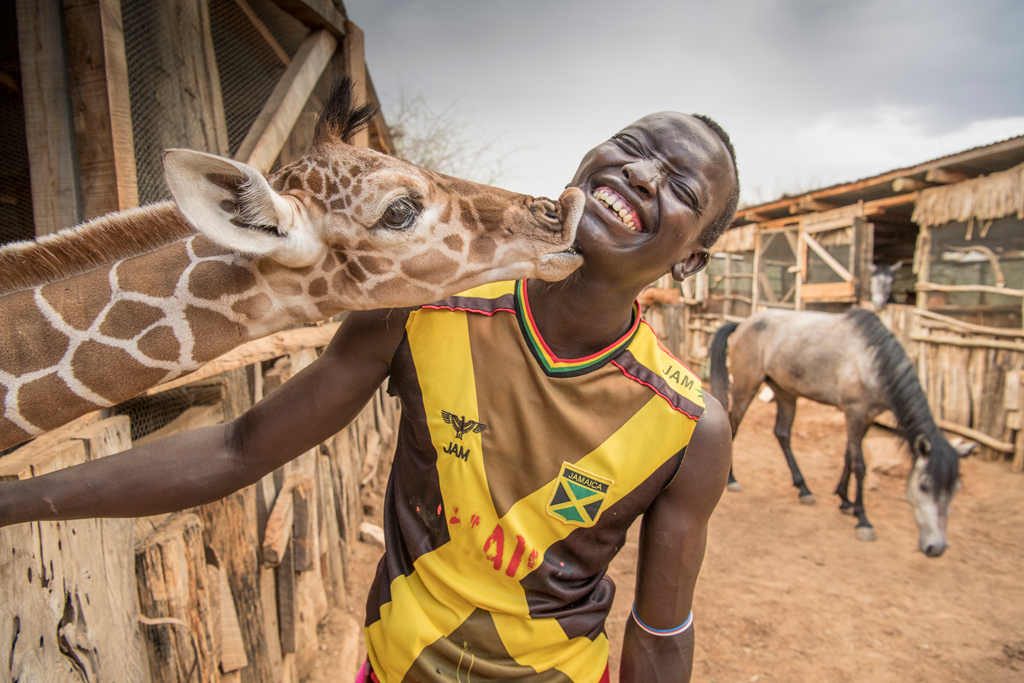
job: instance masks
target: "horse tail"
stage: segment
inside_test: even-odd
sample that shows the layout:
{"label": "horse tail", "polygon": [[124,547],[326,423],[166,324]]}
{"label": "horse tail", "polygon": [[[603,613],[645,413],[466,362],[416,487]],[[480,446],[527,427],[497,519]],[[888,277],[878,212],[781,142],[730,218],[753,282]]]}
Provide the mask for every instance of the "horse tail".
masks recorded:
{"label": "horse tail", "polygon": [[726,322],[717,329],[713,338],[709,352],[710,360],[710,380],[712,393],[728,410],[729,402],[729,376],[727,366],[728,339],[738,326],[737,322]]}

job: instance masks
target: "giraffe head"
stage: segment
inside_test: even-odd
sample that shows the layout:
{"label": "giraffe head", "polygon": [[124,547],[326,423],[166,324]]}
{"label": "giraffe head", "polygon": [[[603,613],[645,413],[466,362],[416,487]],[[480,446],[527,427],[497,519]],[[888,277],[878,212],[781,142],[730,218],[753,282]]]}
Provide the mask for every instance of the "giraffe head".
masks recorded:
{"label": "giraffe head", "polygon": [[579,189],[567,189],[557,201],[523,195],[430,172],[405,161],[344,142],[374,114],[368,107],[352,108],[348,83],[338,85],[318,120],[311,149],[301,158],[267,178],[245,163],[194,151],[167,150],[164,161],[167,183],[182,215],[200,232],[225,247],[273,262],[272,268],[326,276],[339,310],[414,305],[438,299],[487,282],[532,277],[560,281],[580,265],[582,258],[571,248],[585,199]]}

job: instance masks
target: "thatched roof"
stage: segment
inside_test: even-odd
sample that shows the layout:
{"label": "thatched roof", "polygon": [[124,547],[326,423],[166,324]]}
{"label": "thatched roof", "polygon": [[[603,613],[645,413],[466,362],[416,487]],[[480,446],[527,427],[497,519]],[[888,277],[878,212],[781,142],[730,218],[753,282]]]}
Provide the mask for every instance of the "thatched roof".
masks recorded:
{"label": "thatched roof", "polygon": [[923,227],[939,225],[951,222],[965,222],[976,219],[989,220],[1016,214],[1019,219],[1024,219],[1024,163],[1007,170],[949,185],[922,190],[916,203],[912,219]]}

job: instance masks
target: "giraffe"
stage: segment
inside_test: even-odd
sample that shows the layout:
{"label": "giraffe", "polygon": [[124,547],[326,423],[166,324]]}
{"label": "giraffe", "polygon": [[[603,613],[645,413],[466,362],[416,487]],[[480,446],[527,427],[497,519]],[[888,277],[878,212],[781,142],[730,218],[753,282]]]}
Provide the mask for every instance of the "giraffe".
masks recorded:
{"label": "giraffe", "polygon": [[267,177],[244,163],[191,150],[167,150],[163,169],[173,200],[118,212],[36,240],[0,247],[0,449],[5,449],[92,411],[121,402],[153,386],[189,373],[238,345],[295,325],[323,320],[345,310],[413,306],[436,300],[487,282],[533,277],[559,281],[583,261],[572,246],[585,198],[580,189],[567,189],[556,203],[425,171],[407,162],[344,142],[374,113],[369,107],[352,107],[349,83],[337,85],[318,119],[311,148],[303,157]]}

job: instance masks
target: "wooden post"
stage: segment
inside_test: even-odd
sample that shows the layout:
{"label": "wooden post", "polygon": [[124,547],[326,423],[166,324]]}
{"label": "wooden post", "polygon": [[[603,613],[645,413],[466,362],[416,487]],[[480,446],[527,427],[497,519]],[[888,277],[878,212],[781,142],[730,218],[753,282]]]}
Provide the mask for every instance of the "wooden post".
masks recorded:
{"label": "wooden post", "polygon": [[269,171],[285,144],[315,86],[329,63],[337,45],[337,39],[324,29],[310,34],[304,41],[283,74],[241,143],[234,157],[265,173]]}
{"label": "wooden post", "polygon": [[64,32],[63,12],[60,0],[16,0],[21,72],[21,84],[25,116],[26,139],[29,159],[34,221],[37,236],[75,225],[82,220],[82,198],[67,63],[68,57]]}
{"label": "wooden post", "polygon": [[[369,94],[367,74],[364,52],[364,39],[362,30],[352,22],[346,20],[346,35],[344,41],[345,70],[353,82],[353,94],[355,102],[361,104],[369,102]],[[353,146],[370,147],[370,135],[368,130],[364,129],[355,135],[352,141]]]}
{"label": "wooden post", "polygon": [[732,309],[732,281],[731,277],[732,271],[732,254],[726,252],[725,254],[723,300],[723,315],[727,316],[731,315]]}
{"label": "wooden post", "polygon": [[[914,271],[917,275],[917,283],[922,284],[930,282],[931,240],[931,231],[930,227],[922,226],[919,233],[915,253],[915,264]],[[916,301],[916,308],[921,309],[927,309],[928,294],[924,290],[918,293]]]}
{"label": "wooden post", "polygon": [[210,588],[202,538],[202,523],[196,514],[178,513],[168,520],[150,537],[141,544],[137,551],[136,566],[140,589],[139,593],[141,620],[146,627],[145,636],[153,683],[175,683],[188,680],[197,672],[197,680],[211,683],[218,680],[209,597]]}
{"label": "wooden post", "polygon": [[[127,519],[27,523],[0,529],[0,584],[6,592],[0,602],[0,642],[10,644],[6,664],[13,680],[144,680],[145,655],[135,619],[138,609],[135,586],[133,522]],[[64,433],[64,440],[41,449],[30,443],[12,455],[23,452],[16,476],[29,478],[106,456],[130,446],[128,418],[121,417],[78,425],[75,430]]]}
{"label": "wooden post", "polygon": [[67,33],[72,104],[82,189],[83,221],[114,211],[138,206],[138,193],[128,80],[120,2],[113,0],[63,0]]}
{"label": "wooden post", "polygon": [[761,235],[759,227],[757,237],[754,241],[754,249],[751,291],[751,315],[758,313],[760,282],[759,274],[761,253]]}

